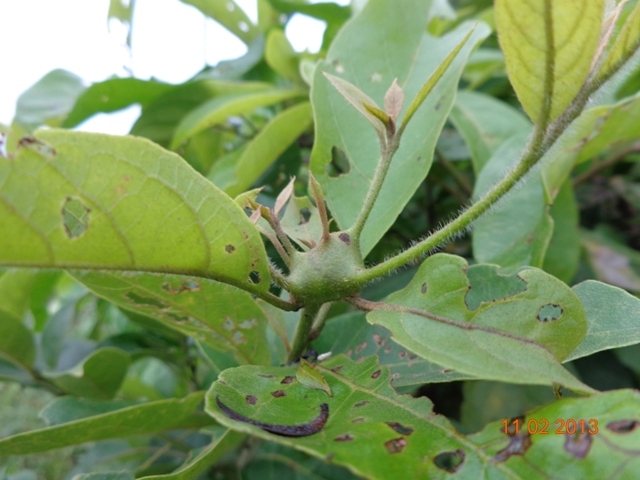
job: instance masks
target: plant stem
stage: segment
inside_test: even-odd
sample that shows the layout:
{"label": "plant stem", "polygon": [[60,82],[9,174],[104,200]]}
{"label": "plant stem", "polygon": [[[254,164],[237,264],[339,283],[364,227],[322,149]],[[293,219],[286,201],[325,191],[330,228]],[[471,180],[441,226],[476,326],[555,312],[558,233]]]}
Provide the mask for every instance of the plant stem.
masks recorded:
{"label": "plant stem", "polygon": [[321,308],[322,304],[312,304],[310,305],[306,305],[301,312],[301,316],[296,330],[291,350],[288,357],[288,362],[290,363],[297,362],[305,352],[306,349],[311,339],[311,332],[314,320]]}
{"label": "plant stem", "polygon": [[578,176],[573,181],[573,185],[574,187],[590,179],[599,172],[613,165],[630,154],[640,152],[640,142],[637,142],[630,147],[614,154],[602,161],[595,164],[585,172]]}
{"label": "plant stem", "polygon": [[322,330],[326,322],[328,314],[332,305],[332,302],[329,302],[322,305],[318,312],[313,324],[311,332],[311,340],[314,340],[319,337]]}
{"label": "plant stem", "polygon": [[376,168],[373,179],[366,196],[360,212],[356,220],[353,225],[349,230],[352,237],[358,240],[366,222],[374,206],[385,179],[393,157],[399,146],[398,142],[399,135],[387,142],[387,147],[382,148],[382,156]]}

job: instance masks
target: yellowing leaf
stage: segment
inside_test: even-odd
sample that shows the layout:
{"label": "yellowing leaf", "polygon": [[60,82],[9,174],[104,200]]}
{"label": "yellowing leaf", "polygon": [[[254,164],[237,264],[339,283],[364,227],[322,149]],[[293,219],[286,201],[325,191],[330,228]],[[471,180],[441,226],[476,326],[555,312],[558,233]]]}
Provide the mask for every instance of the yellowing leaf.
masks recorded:
{"label": "yellowing leaf", "polygon": [[330,387],[325,379],[319,371],[311,364],[303,359],[301,359],[296,373],[296,380],[308,388],[325,391],[329,397],[334,397]]}
{"label": "yellowing leaf", "polygon": [[496,22],[501,46],[504,51],[509,78],[525,111],[537,125],[544,126],[555,119],[570,104],[587,78],[593,58],[597,49],[604,9],[604,0],[593,0],[574,2],[562,0],[496,0],[495,5]]}
{"label": "yellowing leaf", "polygon": [[603,64],[601,70],[600,74],[606,76],[611,70],[616,68],[637,50],[640,46],[640,3],[637,3],[634,9],[627,18],[621,31],[614,43],[609,54]]}

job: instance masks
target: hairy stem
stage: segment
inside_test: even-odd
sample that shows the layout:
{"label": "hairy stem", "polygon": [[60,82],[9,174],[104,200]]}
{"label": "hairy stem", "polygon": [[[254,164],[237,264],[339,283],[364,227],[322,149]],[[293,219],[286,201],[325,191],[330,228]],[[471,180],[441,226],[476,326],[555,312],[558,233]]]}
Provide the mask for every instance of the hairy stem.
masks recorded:
{"label": "hairy stem", "polygon": [[303,308],[301,315],[295,334],[291,350],[287,359],[289,363],[297,362],[305,352],[308,345],[311,340],[311,334],[313,323],[322,306],[321,304],[312,305],[307,305]]}
{"label": "hairy stem", "polygon": [[399,146],[398,142],[399,136],[390,139],[386,146],[381,147],[382,155],[380,161],[377,165],[373,180],[365,198],[362,208],[354,224],[349,230],[352,237],[359,240],[360,235],[373,208],[378,197],[385,179],[393,157]]}

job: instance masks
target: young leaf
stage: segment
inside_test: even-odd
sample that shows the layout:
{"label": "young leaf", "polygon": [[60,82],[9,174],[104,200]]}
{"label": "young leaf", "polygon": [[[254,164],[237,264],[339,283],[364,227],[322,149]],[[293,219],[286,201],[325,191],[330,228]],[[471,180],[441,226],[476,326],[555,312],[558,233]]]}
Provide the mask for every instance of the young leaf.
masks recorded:
{"label": "young leaf", "polygon": [[640,4],[637,3],[633,10],[626,19],[622,28],[615,40],[600,70],[600,76],[609,76],[610,72],[615,71],[622,64],[631,57],[640,46]]}
{"label": "young leaf", "polygon": [[[241,367],[225,371],[207,394],[205,410],[220,423],[235,430],[295,448],[337,465],[344,465],[357,475],[372,479],[407,478],[444,478],[445,471],[433,460],[440,454],[450,451],[463,451],[464,459],[460,468],[460,474],[469,478],[477,478],[484,472],[516,476],[507,465],[495,466],[489,456],[458,433],[445,417],[433,414],[431,402],[424,397],[418,399],[397,394],[389,385],[390,374],[387,368],[377,364],[375,357],[369,357],[358,363],[340,355],[316,366],[335,394],[331,399],[322,391],[308,389],[296,381],[288,382],[287,378],[295,376],[296,367]],[[280,435],[276,432],[292,425],[303,425],[317,418],[323,404],[328,412],[325,423],[321,426],[309,425],[309,434],[294,438]],[[270,433],[246,420],[268,424],[276,433]],[[246,421],[234,420],[228,415],[242,416]]]}
{"label": "young leaf", "polygon": [[337,91],[362,115],[370,122],[379,135],[384,136],[386,129],[386,124],[383,118],[379,115],[385,113],[381,111],[374,100],[372,99],[356,86],[345,80],[323,71],[324,76],[328,79]]}
{"label": "young leaf", "polygon": [[495,5],[496,22],[500,43],[505,56],[509,78],[524,109],[537,126],[544,128],[557,117],[572,101],[589,75],[591,64],[597,49],[604,11],[604,0],[592,0],[580,3],[579,7],[573,2],[546,0],[496,0]]}
{"label": "young leaf", "polygon": [[[378,134],[372,129],[366,128],[364,118],[342,99],[323,77],[323,71],[338,76],[360,87],[374,100],[382,100],[395,77],[408,98],[415,96],[424,83],[473,27],[466,22],[439,38],[424,33],[430,17],[430,2],[419,0],[406,0],[400,10],[397,2],[389,0],[371,0],[343,29],[330,48],[326,60],[321,62],[316,69],[311,95],[316,123],[316,138],[311,158],[311,169],[323,188],[328,205],[340,229],[347,229],[353,225],[369,188],[380,156]],[[480,24],[450,65],[407,127],[374,207],[360,237],[361,252],[366,255],[395,221],[429,171],[436,142],[454,99],[460,74],[471,50],[491,32],[485,24]],[[330,177],[326,170],[334,157],[334,151],[344,151],[352,167],[350,171],[337,177]]]}
{"label": "young leaf", "polygon": [[293,193],[294,188],[295,178],[292,178],[285,188],[280,192],[276,200],[274,207],[274,212],[276,216],[279,216],[281,210],[287,203],[291,197]]}
{"label": "young leaf", "polygon": [[577,359],[603,350],[617,348],[640,343],[640,326],[637,321],[640,316],[640,300],[619,288],[592,280],[588,280],[573,287],[573,291],[577,294],[585,308],[589,325],[587,335],[576,349],[567,357],[566,361]]}
{"label": "young leaf", "polygon": [[305,387],[324,391],[329,397],[333,397],[333,394],[329,385],[321,373],[312,364],[301,358],[297,369],[295,379]]}
{"label": "young leaf", "polygon": [[270,363],[270,354],[266,339],[266,317],[249,294],[234,287],[206,279],[171,275],[158,275],[141,273],[125,274],[114,272],[79,272],[73,272],[74,277],[97,294],[125,309],[153,318],[170,327],[220,350],[232,353],[240,363]]}
{"label": "young leaf", "polygon": [[[428,258],[406,288],[388,297],[385,302],[399,307],[374,310],[367,315],[367,320],[390,330],[395,341],[416,354],[438,365],[480,378],[515,383],[550,385],[556,383],[582,393],[591,392],[590,388],[578,381],[557,362],[573,351],[586,333],[587,327],[584,310],[577,296],[562,282],[537,269],[525,268],[510,276],[502,274],[493,265],[476,265],[469,267],[463,258],[439,254]],[[429,318],[419,314],[423,309],[444,320]]]}
{"label": "young leaf", "polygon": [[203,398],[205,392],[196,392],[182,399],[170,399],[146,403],[117,410],[34,431],[17,434],[0,440],[0,456],[33,454],[87,442],[159,432],[176,429],[202,427],[212,423],[209,418],[195,411]]}
{"label": "young leaf", "polygon": [[38,132],[35,139],[26,138],[13,159],[0,159],[0,230],[14,232],[0,237],[0,265],[30,266],[62,268],[133,270],[193,274],[214,278],[257,292],[268,291],[270,279],[265,251],[258,232],[240,208],[228,197],[195,172],[179,157],[143,139],[64,131],[47,130]]}
{"label": "young leaf", "polygon": [[404,93],[402,89],[398,84],[397,79],[394,79],[392,84],[387,91],[384,98],[384,105],[385,111],[391,119],[395,122],[397,119],[402,109],[404,102]]}
{"label": "young leaf", "polygon": [[465,36],[448,54],[422,86],[408,107],[405,115],[403,119],[403,127],[408,124],[418,109],[424,102],[427,97],[433,90],[435,86],[443,76],[453,61],[467,42],[476,29],[472,27]]}

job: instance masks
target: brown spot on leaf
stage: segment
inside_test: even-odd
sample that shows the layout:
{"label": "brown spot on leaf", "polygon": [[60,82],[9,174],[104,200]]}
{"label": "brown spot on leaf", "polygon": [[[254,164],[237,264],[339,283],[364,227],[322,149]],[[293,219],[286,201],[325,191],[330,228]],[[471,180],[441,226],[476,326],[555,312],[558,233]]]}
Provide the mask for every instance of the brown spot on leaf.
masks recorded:
{"label": "brown spot on leaf", "polygon": [[339,365],[331,369],[332,372],[336,373],[340,371],[343,367],[343,365]]}
{"label": "brown spot on leaf", "polygon": [[350,235],[346,233],[343,233],[339,234],[338,238],[347,245],[350,245],[351,243]]}
{"label": "brown spot on leaf", "polygon": [[282,390],[276,390],[278,391],[271,392],[271,395],[276,398],[280,398],[286,396],[286,392]]}
{"label": "brown spot on leaf", "polygon": [[266,378],[276,378],[276,375],[268,374],[258,374],[259,377]]}
{"label": "brown spot on leaf", "polygon": [[228,253],[233,253],[235,251],[235,247],[233,245],[229,244],[225,246],[225,251]]}
{"label": "brown spot on leaf", "polygon": [[371,374],[371,378],[376,379],[381,375],[381,370],[377,370]]}
{"label": "brown spot on leaf", "polygon": [[370,403],[370,402],[365,400],[365,401],[358,402],[353,406],[356,407],[361,407]]}
{"label": "brown spot on leaf", "polygon": [[427,292],[427,284],[426,282],[422,284],[421,288],[421,292],[422,294],[426,294]]}
{"label": "brown spot on leaf", "polygon": [[378,334],[373,334],[373,339],[378,348],[380,348],[385,345],[386,341],[386,339],[382,337]]}
{"label": "brown spot on leaf", "polygon": [[455,473],[460,467],[463,463],[466,455],[464,451],[459,449],[454,451],[443,452],[435,456],[433,460],[435,465],[439,468],[446,471],[450,473]]}
{"label": "brown spot on leaf", "polygon": [[352,420],[352,423],[360,423],[365,421],[366,420],[362,417],[359,417]]}
{"label": "brown spot on leaf", "polygon": [[295,376],[287,376],[279,383],[284,384],[288,384],[292,383],[295,379]]}
{"label": "brown spot on leaf", "polygon": [[366,342],[363,342],[358,345],[357,345],[355,349],[355,353],[358,354],[360,353],[366,348],[367,344]]}
{"label": "brown spot on leaf", "polygon": [[580,432],[577,432],[573,435],[566,434],[565,437],[564,450],[579,459],[584,459],[589,452],[593,440],[592,435],[585,431],[584,433]]}
{"label": "brown spot on leaf", "polygon": [[623,420],[611,422],[606,425],[606,428],[611,431],[617,433],[629,433],[636,429],[640,424],[640,422],[633,420]]}
{"label": "brown spot on leaf", "polygon": [[384,443],[385,447],[390,454],[396,454],[401,452],[407,446],[407,442],[405,438],[401,437],[399,438],[390,440]]}
{"label": "brown spot on leaf", "polygon": [[503,462],[507,460],[513,455],[517,455],[521,456],[525,454],[527,450],[531,447],[531,437],[527,431],[521,431],[517,434],[515,434],[515,423],[510,423],[508,427],[507,433],[509,436],[509,444],[495,455],[494,460],[497,462]]}
{"label": "brown spot on leaf", "polygon": [[402,435],[408,436],[412,434],[414,430],[411,427],[405,426],[397,422],[386,422],[387,425],[392,429],[398,433]]}
{"label": "brown spot on leaf", "polygon": [[335,438],[334,441],[339,442],[345,442],[354,440],[354,437],[348,434],[344,434]]}
{"label": "brown spot on leaf", "polygon": [[256,405],[258,401],[257,397],[256,397],[252,395],[247,395],[245,398],[246,403],[249,405]]}

